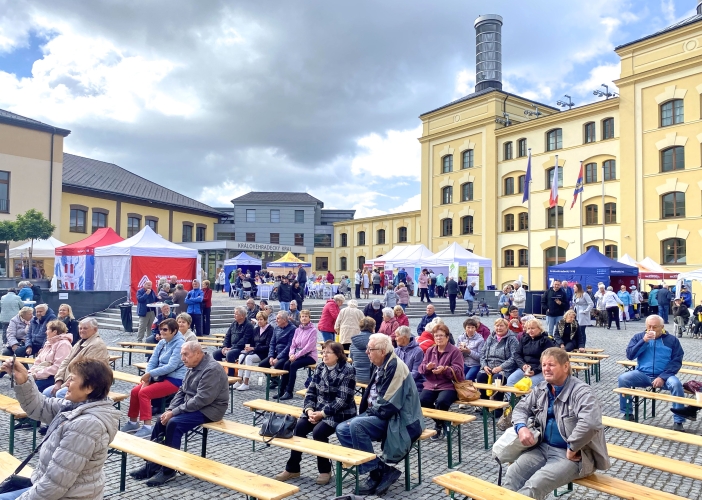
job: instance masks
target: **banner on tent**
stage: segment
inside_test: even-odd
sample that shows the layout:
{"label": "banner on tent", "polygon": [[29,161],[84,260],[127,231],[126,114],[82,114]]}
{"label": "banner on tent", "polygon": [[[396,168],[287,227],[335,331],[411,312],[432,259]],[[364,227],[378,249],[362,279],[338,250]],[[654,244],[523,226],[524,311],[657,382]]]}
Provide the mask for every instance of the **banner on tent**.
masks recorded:
{"label": "banner on tent", "polygon": [[56,258],[55,265],[55,274],[57,278],[62,284],[62,290],[93,290],[94,262],[95,259],[93,255],[79,255],[73,256],[66,255]]}
{"label": "banner on tent", "polygon": [[456,281],[458,281],[459,277],[459,263],[455,262],[453,262],[449,267],[448,273],[448,277],[451,278],[451,277]]}
{"label": "banner on tent", "polygon": [[197,278],[197,260],[193,258],[153,257],[144,257],[136,256],[132,257],[130,281],[130,287],[131,297],[136,298],[136,291],[142,281],[145,277],[153,283],[154,289],[161,278],[169,279],[172,274],[178,276],[178,282],[183,284],[184,288],[189,291],[192,287],[192,280]]}

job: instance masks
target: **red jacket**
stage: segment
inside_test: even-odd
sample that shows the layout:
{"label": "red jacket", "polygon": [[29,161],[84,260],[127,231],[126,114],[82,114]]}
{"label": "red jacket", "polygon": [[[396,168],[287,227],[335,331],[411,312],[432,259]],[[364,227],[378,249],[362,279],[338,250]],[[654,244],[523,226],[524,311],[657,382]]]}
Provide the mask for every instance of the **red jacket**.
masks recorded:
{"label": "red jacket", "polygon": [[434,338],[432,332],[425,331],[416,339],[417,343],[421,349],[425,352],[431,347],[435,345]]}
{"label": "red jacket", "polygon": [[317,327],[319,332],[335,332],[335,324],[340,311],[340,309],[336,302],[332,299],[327,301],[324,307],[319,321]]}
{"label": "red jacket", "polygon": [[399,316],[394,317],[398,322],[400,327],[401,326],[405,326],[409,327],[409,320],[406,314],[405,315],[404,313]]}
{"label": "red jacket", "polygon": [[491,333],[488,327],[481,323],[479,327],[477,329],[477,333],[481,334],[484,340],[487,340]]}
{"label": "red jacket", "polygon": [[211,308],[212,306],[212,289],[210,288],[206,288],[208,289],[203,289],[204,298],[203,299],[202,306],[205,308]]}
{"label": "red jacket", "polygon": [[396,318],[394,318],[389,321],[383,321],[379,329],[378,333],[382,333],[390,336],[392,340],[395,340],[395,332],[400,325]]}

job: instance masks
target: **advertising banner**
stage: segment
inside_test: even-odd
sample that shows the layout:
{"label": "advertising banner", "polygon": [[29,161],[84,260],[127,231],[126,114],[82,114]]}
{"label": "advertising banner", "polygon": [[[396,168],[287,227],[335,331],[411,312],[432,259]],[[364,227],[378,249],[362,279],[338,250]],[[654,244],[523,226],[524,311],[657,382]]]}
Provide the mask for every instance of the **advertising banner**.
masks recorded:
{"label": "advertising banner", "polygon": [[455,281],[458,281],[459,277],[459,264],[458,262],[454,262],[449,265],[448,276],[448,278],[453,277]]}
{"label": "advertising banner", "polygon": [[146,257],[136,256],[132,258],[131,266],[130,287],[131,297],[135,298],[137,289],[147,280],[151,281],[155,288],[160,278],[164,278],[169,279],[172,274],[178,276],[178,283],[183,285],[186,291],[192,289],[192,280],[196,278],[197,274],[197,262],[195,258],[154,257]]}

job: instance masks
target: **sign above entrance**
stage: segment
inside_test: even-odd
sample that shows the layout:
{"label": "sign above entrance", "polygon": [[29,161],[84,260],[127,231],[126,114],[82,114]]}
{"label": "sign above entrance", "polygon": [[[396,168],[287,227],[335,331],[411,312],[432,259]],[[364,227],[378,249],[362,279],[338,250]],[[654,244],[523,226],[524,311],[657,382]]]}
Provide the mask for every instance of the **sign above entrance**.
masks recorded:
{"label": "sign above entrance", "polygon": [[306,254],[308,249],[304,246],[269,244],[250,242],[245,242],[229,240],[218,240],[220,241],[193,242],[179,243],[183,246],[200,250],[235,250],[254,252],[276,252],[285,253],[290,252],[298,254]]}

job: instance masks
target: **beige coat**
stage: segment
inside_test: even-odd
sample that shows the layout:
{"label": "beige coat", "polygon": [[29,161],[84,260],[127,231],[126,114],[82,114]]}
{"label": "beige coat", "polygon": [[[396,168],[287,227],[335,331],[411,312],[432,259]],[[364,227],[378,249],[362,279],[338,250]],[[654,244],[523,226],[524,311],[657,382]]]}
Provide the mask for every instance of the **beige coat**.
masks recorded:
{"label": "beige coat", "polygon": [[80,358],[97,359],[109,363],[109,357],[108,352],[104,342],[97,333],[85,341],[82,339],[73,346],[70,353],[63,361],[54,377],[55,381],[59,381],[66,382],[68,375],[68,366],[73,359]]}
{"label": "beige coat", "polygon": [[346,307],[340,311],[340,312],[335,323],[335,330],[339,335],[339,342],[343,344],[347,344],[351,342],[351,338],[359,333],[360,333],[360,322],[364,317],[363,313],[359,308]]}

